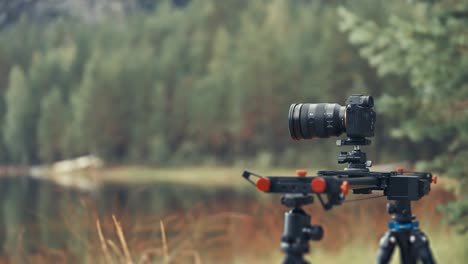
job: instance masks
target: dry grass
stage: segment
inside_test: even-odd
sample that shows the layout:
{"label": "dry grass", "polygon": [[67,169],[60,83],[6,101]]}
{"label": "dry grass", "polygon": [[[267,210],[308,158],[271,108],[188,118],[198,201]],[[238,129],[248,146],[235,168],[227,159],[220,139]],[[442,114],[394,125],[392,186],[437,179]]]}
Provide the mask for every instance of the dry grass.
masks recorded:
{"label": "dry grass", "polygon": [[[182,219],[176,220],[176,217],[169,216],[167,219],[172,219],[174,227],[167,231],[173,234],[169,239],[163,219],[159,221],[159,226],[160,240],[156,239],[138,240],[134,239],[127,241],[124,234],[124,230],[115,217],[113,217],[115,229],[115,234],[119,242],[119,247],[115,241],[109,239],[105,239],[99,220],[96,223],[97,231],[100,241],[102,252],[102,261],[109,263],[123,263],[127,264],[140,263],[191,263],[202,264],[201,250],[208,246],[226,242],[229,238],[226,234],[226,227],[225,220],[243,217],[232,214],[211,215],[208,219],[190,219],[195,221],[194,225],[188,230],[179,231],[182,225],[187,230],[187,219]],[[154,224],[148,225],[139,225],[128,229],[134,234],[144,234],[150,232],[154,232]],[[222,257],[226,252],[210,252],[217,258]],[[201,247],[195,246],[201,242],[205,244]],[[218,221],[225,222],[218,225],[213,224]],[[130,254],[129,246],[132,248],[133,258]],[[133,260],[138,258],[138,262]]]}

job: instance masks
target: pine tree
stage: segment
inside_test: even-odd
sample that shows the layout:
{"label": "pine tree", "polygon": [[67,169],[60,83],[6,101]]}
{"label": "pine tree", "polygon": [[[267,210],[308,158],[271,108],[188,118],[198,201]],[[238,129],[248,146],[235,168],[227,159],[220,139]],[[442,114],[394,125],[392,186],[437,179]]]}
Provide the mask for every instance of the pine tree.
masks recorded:
{"label": "pine tree", "polygon": [[131,56],[129,50],[122,50],[116,55],[108,57],[105,51],[97,51],[90,59],[85,70],[83,80],[79,88],[72,97],[73,121],[73,128],[71,132],[76,134],[72,137],[79,146],[75,150],[77,154],[95,153],[109,159],[121,159],[126,158],[131,130],[131,124],[133,96],[140,87],[132,87],[132,83],[130,77],[125,71],[126,60]]}
{"label": "pine tree", "polygon": [[12,159],[14,161],[25,163],[32,162],[34,157],[35,141],[35,119],[34,110],[32,106],[34,98],[31,95],[31,89],[28,85],[27,79],[24,73],[20,67],[16,66],[12,68],[10,75],[10,82],[5,96],[6,104],[6,112],[4,134],[4,139]]}
{"label": "pine tree", "polygon": [[44,97],[41,103],[40,117],[38,123],[38,149],[40,160],[50,162],[56,160],[62,157],[64,138],[64,134],[66,122],[66,107],[64,103],[60,88],[54,86],[49,93],[49,94]]}
{"label": "pine tree", "polygon": [[397,88],[386,91],[377,104],[395,123],[399,123],[392,132],[393,137],[406,138],[414,142],[418,142],[423,148],[418,157],[427,161],[419,163],[421,168],[435,170],[455,178],[460,187],[460,196],[458,201],[451,203],[445,208],[449,213],[450,222],[461,226],[461,231],[468,231],[468,180],[467,176],[468,168],[466,161],[468,157],[468,71],[468,37],[468,22],[467,15],[468,5],[462,4],[452,6],[441,3],[435,4],[425,2],[414,5],[419,15],[410,18],[392,16],[387,26],[379,26],[375,23],[359,17],[343,8],[340,12],[343,19],[342,28],[350,33],[350,41],[361,47],[361,53],[378,71],[381,76],[395,75],[409,78],[412,89],[404,90]]}

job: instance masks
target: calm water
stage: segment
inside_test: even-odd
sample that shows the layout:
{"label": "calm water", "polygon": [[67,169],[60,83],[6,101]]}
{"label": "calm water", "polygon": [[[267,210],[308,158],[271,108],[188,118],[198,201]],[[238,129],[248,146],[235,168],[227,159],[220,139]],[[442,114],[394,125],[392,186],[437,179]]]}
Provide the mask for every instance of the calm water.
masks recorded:
{"label": "calm water", "polygon": [[[86,251],[90,240],[97,240],[95,221],[99,219],[104,222],[109,222],[114,214],[128,226],[134,226],[149,219],[161,219],[170,214],[183,214],[183,212],[194,211],[198,208],[213,212],[221,208],[227,211],[234,210],[250,200],[253,192],[247,192],[241,195],[232,189],[217,188],[213,189],[186,185],[165,183],[145,185],[128,185],[110,184],[104,185],[93,191],[87,191],[65,188],[53,183],[28,177],[5,177],[0,179],[0,242],[3,246],[1,256],[8,256],[23,254],[35,254],[50,248],[66,251],[75,255],[79,255]],[[159,224],[154,226],[155,230],[159,228]]]}

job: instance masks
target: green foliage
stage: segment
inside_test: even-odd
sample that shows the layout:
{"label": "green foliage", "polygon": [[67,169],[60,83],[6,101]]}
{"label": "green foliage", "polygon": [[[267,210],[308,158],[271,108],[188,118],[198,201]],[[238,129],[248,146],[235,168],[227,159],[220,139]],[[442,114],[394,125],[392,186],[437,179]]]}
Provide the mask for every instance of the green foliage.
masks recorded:
{"label": "green foliage", "polygon": [[[282,156],[292,156],[286,123],[279,125],[290,103],[304,101],[331,101],[342,102],[351,91],[367,92],[377,83],[374,72],[357,56],[354,48],[345,42],[345,35],[337,31],[335,6],[304,3],[291,3],[276,1],[238,1],[230,3],[215,1],[193,1],[182,9],[164,1],[152,12],[117,20],[100,18],[99,22],[82,23],[73,18],[61,18],[38,26],[26,17],[0,36],[0,72],[12,73],[8,78],[0,77],[0,87],[7,86],[4,136],[8,145],[8,156],[12,162],[50,161],[94,152],[110,161],[147,162],[159,165],[189,163],[233,163],[237,160],[255,159],[267,153],[272,164],[292,164],[283,160]],[[298,146],[299,152],[305,151],[307,146]]]}
{"label": "green foliage", "polygon": [[451,222],[460,224],[463,230],[468,231],[468,213],[467,200],[468,182],[467,177],[468,167],[466,161],[468,157],[468,71],[468,20],[466,16],[457,16],[459,10],[467,10],[468,6],[451,6],[441,3],[432,5],[420,2],[416,7],[415,18],[403,18],[396,16],[391,16],[386,26],[379,26],[373,22],[360,17],[344,9],[340,10],[343,21],[341,25],[342,29],[348,32],[351,42],[361,47],[360,52],[378,72],[381,76],[396,75],[407,77],[412,87],[406,90],[395,88],[385,92],[378,102],[385,114],[400,123],[392,130],[392,135],[399,138],[406,138],[423,146],[428,150],[425,155],[418,156],[428,160],[419,164],[425,169],[436,170],[455,178],[460,185],[461,201],[445,207],[451,214]]}

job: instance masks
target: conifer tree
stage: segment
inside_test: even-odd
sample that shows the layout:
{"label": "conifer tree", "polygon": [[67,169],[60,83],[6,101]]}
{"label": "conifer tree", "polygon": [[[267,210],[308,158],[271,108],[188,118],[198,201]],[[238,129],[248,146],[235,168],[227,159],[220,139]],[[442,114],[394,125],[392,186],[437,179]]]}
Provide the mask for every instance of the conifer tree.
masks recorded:
{"label": "conifer tree", "polygon": [[381,76],[394,75],[407,77],[410,81],[411,89],[405,90],[395,86],[393,90],[386,90],[377,104],[395,124],[392,135],[399,138],[406,138],[421,145],[421,153],[419,157],[426,160],[419,164],[421,168],[438,171],[455,178],[460,188],[460,199],[456,202],[451,203],[445,208],[449,213],[450,222],[461,226],[461,231],[468,231],[468,182],[467,178],[468,168],[466,161],[468,157],[468,71],[468,37],[468,5],[460,3],[459,5],[447,5],[443,2],[437,3],[419,2],[413,6],[419,11],[419,15],[408,19],[392,15],[387,26],[379,26],[374,22],[359,17],[343,8],[340,12],[343,19],[342,29],[349,32],[350,41],[361,47],[361,53],[378,71]]}
{"label": "conifer tree", "polygon": [[15,65],[10,72],[8,89],[5,95],[6,107],[6,111],[4,133],[4,139],[9,152],[13,160],[25,163],[32,162],[34,157],[35,139],[35,118],[33,106],[33,102],[34,98],[31,95],[31,88],[28,84],[27,79],[22,69]]}
{"label": "conifer tree", "polygon": [[56,160],[62,157],[65,130],[66,126],[66,107],[64,103],[60,88],[54,86],[49,93],[42,100],[41,104],[40,117],[38,123],[38,144],[39,156],[42,161],[49,162]]}

